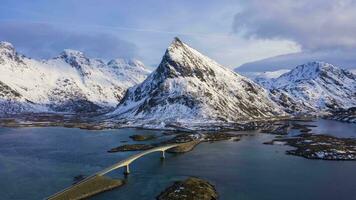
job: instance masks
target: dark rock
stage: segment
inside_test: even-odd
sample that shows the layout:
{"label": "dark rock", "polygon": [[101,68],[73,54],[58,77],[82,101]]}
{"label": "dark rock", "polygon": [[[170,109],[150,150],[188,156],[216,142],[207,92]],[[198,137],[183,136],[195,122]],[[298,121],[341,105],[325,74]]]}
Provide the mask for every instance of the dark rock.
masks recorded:
{"label": "dark rock", "polygon": [[352,123],[356,123],[356,107],[350,107],[352,108],[345,109],[341,109],[332,111],[331,114],[325,116],[322,118],[335,120],[339,121]]}

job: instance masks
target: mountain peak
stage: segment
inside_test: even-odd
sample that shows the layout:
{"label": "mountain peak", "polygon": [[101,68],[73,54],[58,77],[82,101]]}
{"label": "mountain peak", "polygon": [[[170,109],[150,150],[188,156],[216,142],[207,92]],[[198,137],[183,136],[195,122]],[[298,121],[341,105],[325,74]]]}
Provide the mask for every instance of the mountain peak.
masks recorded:
{"label": "mountain peak", "polygon": [[15,57],[16,53],[16,51],[14,47],[11,43],[4,41],[0,41],[0,55],[5,55],[12,58]]}
{"label": "mountain peak", "polygon": [[288,78],[291,82],[306,80],[312,80],[324,75],[328,75],[326,74],[332,75],[332,74],[337,76],[341,74],[348,73],[344,70],[340,69],[340,68],[328,63],[319,61],[312,61],[314,62],[309,62],[305,64],[299,65],[293,69],[289,72],[282,75],[281,74],[281,78]]}
{"label": "mountain peak", "polygon": [[122,67],[137,68],[145,68],[144,64],[140,61],[135,59],[132,59],[119,58],[111,60],[106,64],[113,67],[124,68]]}
{"label": "mountain peak", "polygon": [[[281,105],[285,106],[288,112],[313,111],[340,108],[346,108],[355,106],[355,99],[356,97],[354,93],[356,80],[356,75],[346,70],[324,62],[314,61],[296,67],[289,72],[284,74],[279,77],[272,80],[269,84],[265,84],[261,81],[263,85],[272,91],[272,98]],[[291,103],[285,103],[286,99]]]}
{"label": "mountain peak", "polygon": [[83,68],[80,66],[85,65],[90,65],[90,59],[86,57],[84,53],[80,51],[70,49],[66,49],[56,58],[62,59],[67,63],[78,69],[79,69]]}
{"label": "mountain peak", "polygon": [[0,48],[13,49],[14,49],[14,47],[11,43],[4,41],[0,41]]}
{"label": "mountain peak", "polygon": [[210,77],[215,76],[215,71],[226,71],[227,69],[219,64],[183,42],[178,38],[174,38],[174,39],[166,51],[159,66],[158,67],[156,72],[166,77],[195,77],[203,81]]}
{"label": "mountain peak", "polygon": [[63,57],[85,57],[85,54],[83,52],[75,50],[69,49],[64,49],[62,53],[60,55],[61,57],[65,56]]}
{"label": "mountain peak", "polygon": [[309,62],[305,64],[300,65],[296,67],[296,70],[308,70],[317,71],[315,72],[319,71],[332,68],[338,68],[336,67],[331,64],[325,62],[319,61],[311,61],[313,62]]}
{"label": "mountain peak", "polygon": [[174,38],[170,46],[178,46],[176,45],[181,46],[183,45],[183,43],[178,37],[174,37]]}
{"label": "mountain peak", "polygon": [[188,50],[186,49],[187,45],[182,42],[179,38],[175,37],[167,49],[166,54],[168,54],[170,56],[174,56],[174,54],[179,54],[180,51]]}
{"label": "mountain peak", "polygon": [[274,116],[283,113],[268,97],[266,91],[250,80],[237,74],[226,68],[177,39],[174,40],[165,53],[159,66],[144,82],[129,89],[115,111],[111,115],[115,115],[125,120],[130,119],[148,121],[154,123],[188,122],[225,121],[230,121],[251,119],[255,119]]}

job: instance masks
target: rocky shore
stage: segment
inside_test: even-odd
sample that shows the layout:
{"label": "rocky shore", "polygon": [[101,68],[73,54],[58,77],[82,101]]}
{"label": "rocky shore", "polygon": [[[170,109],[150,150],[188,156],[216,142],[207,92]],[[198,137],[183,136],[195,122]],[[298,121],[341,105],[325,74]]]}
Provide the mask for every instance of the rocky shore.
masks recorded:
{"label": "rocky shore", "polygon": [[218,195],[216,190],[212,184],[205,180],[198,178],[190,177],[185,180],[176,182],[172,185],[165,189],[161,194],[157,196],[157,200],[214,200],[218,199]]}
{"label": "rocky shore", "polygon": [[345,122],[352,123],[356,123],[356,107],[351,107],[353,108],[346,109],[342,109],[337,111],[334,111],[330,114],[323,117],[326,119],[335,120]]}
{"label": "rocky shore", "polygon": [[167,152],[170,153],[185,153],[193,150],[201,141],[199,140],[195,140],[188,142],[177,147],[171,148],[173,149],[168,149]]}
{"label": "rocky shore", "polygon": [[315,125],[305,124],[296,123],[301,121],[298,120],[296,121],[294,120],[289,120],[287,121],[283,121],[275,123],[263,128],[260,132],[269,134],[280,135],[288,135],[288,134],[291,129],[295,129],[298,130],[303,133],[308,133],[313,129],[309,129],[312,127],[316,127]]}
{"label": "rocky shore", "polygon": [[356,160],[356,139],[350,138],[338,138],[333,136],[325,135],[301,134],[296,137],[290,138],[276,139],[272,141],[264,143],[267,144],[278,144],[287,145],[297,148],[292,150],[289,150],[285,153],[292,155],[299,156],[310,159],[335,160]]}

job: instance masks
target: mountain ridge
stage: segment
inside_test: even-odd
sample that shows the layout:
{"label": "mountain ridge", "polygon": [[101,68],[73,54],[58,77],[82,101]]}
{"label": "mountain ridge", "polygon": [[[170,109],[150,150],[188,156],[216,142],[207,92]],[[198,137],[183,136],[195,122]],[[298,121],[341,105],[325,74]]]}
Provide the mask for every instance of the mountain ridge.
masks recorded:
{"label": "mountain ridge", "polygon": [[315,113],[328,111],[329,110],[346,109],[356,106],[356,75],[349,71],[324,62],[316,61],[300,65],[299,65],[290,71],[281,75],[277,78],[272,79],[268,81],[261,79],[256,79],[260,84],[270,91],[270,95],[273,100],[286,108],[286,111],[291,113],[296,112],[305,112],[303,113],[311,112]]}
{"label": "mountain ridge", "polygon": [[[12,90],[20,94],[22,98],[27,100],[11,99],[11,103],[16,101],[29,109],[20,109],[32,112],[94,112],[101,109],[114,108],[122,97],[126,89],[142,81],[150,72],[143,64],[129,68],[122,68],[109,66],[103,61],[99,59],[88,58],[83,52],[72,50],[65,50],[56,57],[46,60],[36,60],[19,54],[11,43],[5,42],[0,42],[0,81]],[[0,110],[5,110],[5,106],[0,104]],[[5,94],[2,98],[3,103],[6,99]],[[137,61],[129,61],[128,65]],[[24,102],[32,102],[30,105]]]}

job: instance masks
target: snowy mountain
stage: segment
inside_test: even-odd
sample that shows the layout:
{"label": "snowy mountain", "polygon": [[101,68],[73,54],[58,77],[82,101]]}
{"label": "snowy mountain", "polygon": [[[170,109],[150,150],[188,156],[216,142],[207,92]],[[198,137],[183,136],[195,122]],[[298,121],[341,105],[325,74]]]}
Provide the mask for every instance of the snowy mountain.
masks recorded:
{"label": "snowy mountain", "polygon": [[249,75],[258,73],[266,71],[276,71],[282,69],[287,69],[291,70],[296,66],[313,61],[323,61],[328,63],[332,63],[337,66],[343,66],[344,69],[351,71],[355,71],[356,69],[355,62],[356,64],[355,51],[353,50],[327,49],[315,51],[311,50],[306,50],[305,49],[301,52],[286,54],[255,61],[243,64],[234,69],[235,71],[241,74],[245,75]]}
{"label": "snowy mountain", "polygon": [[92,112],[97,110],[116,106],[127,88],[143,81],[149,72],[139,61],[131,60],[120,62],[113,62],[111,61],[107,64],[100,60],[86,57],[84,53],[73,50],[65,50],[58,56],[52,59],[40,61],[26,57],[16,52],[15,48],[10,43],[4,42],[0,42],[0,110],[3,113],[34,112]]}
{"label": "snowy mountain", "polygon": [[286,73],[277,78],[272,79],[268,82],[259,80],[260,84],[270,90],[271,98],[281,106],[285,107],[286,111],[291,113],[296,112],[312,112],[316,113],[331,110],[345,109],[356,106],[356,75],[348,71],[323,62],[312,62],[298,66],[289,72]]}
{"label": "snowy mountain", "polygon": [[146,124],[165,123],[161,125],[172,123],[195,123],[214,122],[218,121],[223,122],[227,122],[259,119],[272,117],[285,113],[274,102],[269,99],[268,94],[264,89],[250,80],[224,67],[175,38],[166,51],[160,64],[156,70],[142,83],[129,89],[115,111],[107,115],[115,118],[132,121],[139,123]]}

